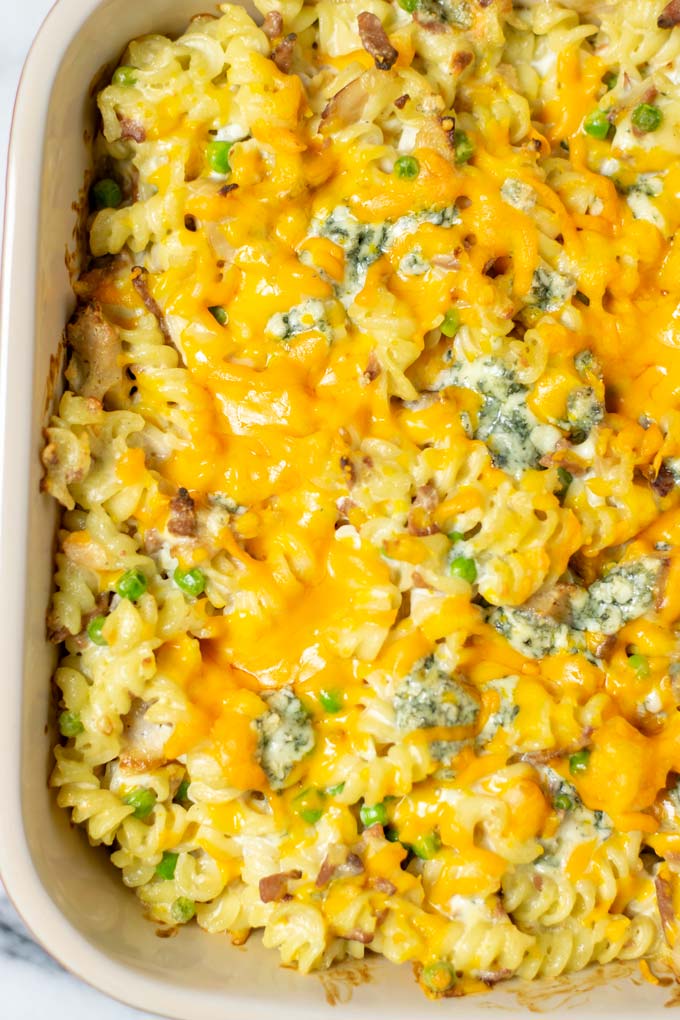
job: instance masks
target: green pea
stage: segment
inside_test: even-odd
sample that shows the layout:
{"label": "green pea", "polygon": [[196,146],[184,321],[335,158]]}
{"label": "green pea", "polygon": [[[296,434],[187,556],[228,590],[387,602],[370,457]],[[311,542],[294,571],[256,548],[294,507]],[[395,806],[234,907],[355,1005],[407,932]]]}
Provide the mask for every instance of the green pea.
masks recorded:
{"label": "green pea", "polygon": [[325,791],[311,787],[304,790],[294,798],[293,803],[295,809],[298,815],[308,824],[313,825],[317,823],[323,815],[324,811]]}
{"label": "green pea", "polygon": [[590,756],[590,750],[584,749],[570,756],[569,761],[569,768],[572,775],[576,775],[583,772],[587,769]]}
{"label": "green pea", "polygon": [[178,852],[164,851],[160,862],[156,866],[155,873],[161,878],[165,880],[172,880],[174,877],[178,856]]}
{"label": "green pea", "polygon": [[396,827],[392,825],[386,825],[384,829],[384,834],[387,841],[394,842],[399,842],[399,835],[398,831]]}
{"label": "green pea", "polygon": [[446,992],[452,988],[456,981],[455,971],[452,965],[446,961],[441,960],[427,966],[423,969],[421,977],[424,985],[431,991],[435,993],[442,994]]}
{"label": "green pea", "polygon": [[171,914],[174,920],[178,923],[184,924],[191,920],[195,915],[196,909],[194,901],[184,897],[180,897],[173,902],[171,909]]}
{"label": "green pea", "polygon": [[154,809],[157,800],[157,796],[154,790],[146,787],[136,787],[125,795],[122,799],[124,804],[131,806],[134,810],[134,817],[142,820],[148,817]]}
{"label": "green pea", "polygon": [[184,593],[197,598],[204,591],[206,582],[205,574],[197,567],[187,570],[183,570],[178,567],[173,574],[174,581],[177,585]]}
{"label": "green pea", "polygon": [[178,788],[173,799],[177,802],[186,802],[188,799],[188,791],[190,782],[187,778],[183,779]]}
{"label": "green pea", "polygon": [[460,327],[460,317],[458,311],[451,307],[445,314],[439,328],[442,334],[450,338],[454,337]]}
{"label": "green pea", "polygon": [[85,730],[78,714],[70,711],[64,711],[59,715],[58,723],[60,732],[64,737],[71,738],[77,736]]}
{"label": "green pea", "polygon": [[122,192],[120,187],[117,182],[109,178],[105,178],[95,182],[91,189],[91,196],[92,204],[96,210],[100,210],[106,208],[116,208],[121,204],[122,198]]}
{"label": "green pea", "polygon": [[585,133],[594,138],[602,140],[607,138],[610,128],[610,123],[606,114],[602,111],[597,109],[593,111],[584,119],[583,126]]}
{"label": "green pea", "polygon": [[208,143],[206,150],[206,155],[207,161],[212,170],[223,175],[229,174],[231,170],[229,155],[233,143],[226,141],[213,141]]}
{"label": "green pea", "polygon": [[137,81],[137,69],[127,65],[120,65],[114,72],[112,79],[112,83],[121,86],[130,87],[135,85]]}
{"label": "green pea", "polygon": [[637,106],[633,111],[631,117],[631,121],[634,128],[640,133],[648,133],[656,131],[661,125],[663,120],[663,115],[658,106],[652,104],[644,103]]}
{"label": "green pea", "polygon": [[648,658],[646,656],[639,654],[633,654],[628,657],[628,664],[636,673],[638,677],[643,678],[650,676],[650,667]]}
{"label": "green pea", "polygon": [[437,832],[433,832],[419,837],[412,845],[413,852],[421,859],[428,860],[434,857],[441,848],[441,840]]}
{"label": "green pea", "polygon": [[103,615],[98,615],[90,620],[87,626],[86,631],[89,639],[95,644],[101,646],[107,645],[107,641],[102,632],[103,627],[106,622],[106,617]]}
{"label": "green pea", "polygon": [[321,818],[323,814],[323,810],[319,808],[307,808],[300,811],[300,817],[308,824],[312,825],[317,823]]}
{"label": "green pea", "polygon": [[338,692],[330,690],[322,689],[319,693],[319,700],[324,709],[330,714],[334,714],[340,711],[342,707],[342,701],[341,696]]}
{"label": "green pea", "polygon": [[407,180],[415,179],[418,175],[420,170],[420,165],[416,157],[406,155],[397,158],[394,164],[393,172],[399,178]]}
{"label": "green pea", "polygon": [[557,472],[557,476],[560,483],[560,488],[557,493],[559,499],[563,499],[566,495],[570,485],[573,480],[573,475],[566,469],[562,467],[558,467]]}
{"label": "green pea", "polygon": [[384,825],[387,821],[387,810],[384,801],[374,805],[362,804],[359,812],[361,821],[365,827],[369,827],[375,824],[379,824]]}
{"label": "green pea", "polygon": [[554,800],[554,805],[557,810],[568,811],[572,809],[574,805],[572,799],[566,794],[558,794]]}
{"label": "green pea", "polygon": [[228,314],[224,307],[220,305],[210,306],[208,310],[218,323],[223,326],[227,324],[228,320]]}
{"label": "green pea", "polygon": [[345,782],[342,782],[335,785],[326,788],[326,792],[328,796],[335,797],[340,795],[344,790],[345,786]]}
{"label": "green pea", "polygon": [[120,597],[135,601],[141,597],[147,590],[147,580],[143,572],[136,567],[125,572],[118,580],[115,586],[116,590]]}
{"label": "green pea", "polygon": [[606,87],[609,92],[616,86],[618,79],[618,74],[613,71],[609,71],[603,76],[602,81]]}
{"label": "green pea", "polygon": [[454,559],[450,565],[450,573],[454,576],[458,577],[470,584],[474,583],[477,577],[477,568],[474,560],[468,557],[460,556]]}
{"label": "green pea", "polygon": [[458,165],[469,161],[474,153],[474,144],[465,131],[461,130],[455,130],[453,138],[454,146],[455,160]]}
{"label": "green pea", "polygon": [[398,3],[401,8],[409,13],[413,13],[417,8],[419,4],[420,0],[398,0]]}

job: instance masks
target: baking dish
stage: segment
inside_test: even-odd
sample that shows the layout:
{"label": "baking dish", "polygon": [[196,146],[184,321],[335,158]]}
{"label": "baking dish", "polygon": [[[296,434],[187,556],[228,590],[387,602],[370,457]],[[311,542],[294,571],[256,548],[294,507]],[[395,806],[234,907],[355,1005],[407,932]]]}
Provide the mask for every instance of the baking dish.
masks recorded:
{"label": "baking dish", "polygon": [[543,985],[503,985],[487,996],[426,1003],[407,969],[370,959],[306,978],[278,967],[275,956],[264,953],[256,937],[240,950],[191,926],[174,939],[161,939],[101,852],[92,852],[82,834],[72,829],[46,788],[52,739],[48,726],[53,651],[44,641],[44,612],[50,590],[52,544],[57,514],[48,499],[39,494],[41,429],[51,408],[59,367],[60,335],[73,306],[69,277],[77,251],[77,199],[88,165],[88,144],[94,123],[91,83],[107,63],[112,67],[128,38],[151,31],[175,32],[200,8],[197,0],[60,0],[48,17],[27,60],[15,111],[10,152],[3,273],[0,419],[1,541],[0,629],[5,675],[4,711],[0,716],[0,763],[5,781],[4,811],[0,814],[0,869],[9,892],[30,928],[53,955],[87,982],[139,1008],[187,1020],[205,1020],[232,1015],[240,1019],[342,1016],[414,1020],[430,1014],[464,1018],[493,1014],[522,1018],[542,1009],[552,1016],[660,1017],[670,992],[642,981],[636,964],[617,964]]}

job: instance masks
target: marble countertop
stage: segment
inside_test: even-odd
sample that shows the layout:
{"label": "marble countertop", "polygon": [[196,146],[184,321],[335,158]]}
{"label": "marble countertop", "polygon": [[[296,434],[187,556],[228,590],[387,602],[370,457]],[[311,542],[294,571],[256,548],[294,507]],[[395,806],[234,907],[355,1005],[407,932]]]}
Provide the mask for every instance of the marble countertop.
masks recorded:
{"label": "marble countertop", "polygon": [[[74,1020],[137,1020],[152,1019],[147,1015],[126,1007],[93,990],[62,970],[31,938],[4,893],[0,884],[0,988],[2,995],[1,1020],[38,1020],[43,1017],[68,1018]],[[5,170],[10,124],[14,98],[23,62],[33,37],[46,13],[52,5],[52,0],[22,0],[13,7],[0,36],[0,217],[4,208]]]}

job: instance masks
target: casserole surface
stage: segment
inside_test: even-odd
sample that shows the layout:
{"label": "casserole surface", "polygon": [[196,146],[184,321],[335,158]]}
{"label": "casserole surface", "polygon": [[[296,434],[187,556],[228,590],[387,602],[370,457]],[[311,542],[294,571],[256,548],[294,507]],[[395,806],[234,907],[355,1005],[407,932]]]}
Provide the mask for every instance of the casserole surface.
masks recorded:
{"label": "casserole surface", "polygon": [[[144,936],[143,926],[139,927],[135,927],[137,922],[133,919],[133,915],[131,913],[128,917],[126,913],[127,909],[126,902],[123,907],[123,902],[121,899],[120,904],[121,904],[120,909],[124,911],[130,930],[130,946],[134,946],[136,939],[142,935],[142,941],[144,941]],[[45,704],[43,699],[42,703],[40,697],[37,697],[35,704],[32,700],[27,703],[29,707],[29,725],[33,722],[35,723],[36,716],[42,709],[44,712]],[[36,613],[34,620],[34,627],[33,634],[34,632],[33,654],[36,655],[36,653],[40,654],[38,642],[35,639],[35,635],[40,632],[40,629],[38,623],[40,616],[37,606],[32,603],[30,609],[32,605]],[[181,940],[178,939],[174,939],[171,944],[161,942],[157,943],[157,947],[162,947],[162,954],[166,959],[169,958],[174,950],[175,945]],[[277,977],[273,977],[271,981],[281,981],[284,985],[290,982],[301,988],[305,987],[298,981],[298,979],[289,975],[280,975]],[[113,936],[113,931],[111,934],[111,944],[109,947],[110,950],[114,949],[114,946],[118,946],[115,952],[119,954],[121,952],[120,941],[124,941],[124,939],[120,939],[120,929],[116,928],[112,930],[117,931],[118,941]],[[190,936],[191,940],[187,939],[182,934],[182,950],[183,948],[186,955],[188,951],[188,941],[190,946],[194,945],[193,937],[195,936]],[[100,917],[100,919],[93,924],[93,928],[99,923],[101,923],[103,927],[108,927],[111,922],[111,915],[105,917]],[[29,803],[33,806],[40,803],[40,797],[45,795],[38,794],[38,790],[34,790]],[[41,664],[37,659],[34,660],[32,672],[39,672],[42,667],[43,671],[43,676],[46,663]],[[45,335],[46,321],[41,321],[39,328],[39,336],[44,337]],[[34,837],[36,841],[36,849],[41,845],[41,838],[38,832],[34,829]],[[466,1004],[466,1011],[469,1012],[477,1007],[473,1002]],[[61,201],[61,196],[50,195],[49,198],[51,208],[53,200]],[[86,859],[84,856],[83,861],[83,865],[86,875],[88,870],[90,867],[90,862],[86,863]],[[66,308],[66,299],[62,297],[61,306],[61,310],[62,316]],[[68,899],[64,895],[63,885],[59,890],[61,895],[64,899],[64,905],[68,909],[66,901]],[[191,974],[191,979],[194,980],[198,978],[198,972],[196,968],[194,968]],[[219,967],[217,970],[213,972],[210,981],[211,983],[217,980],[217,974],[219,971]],[[143,1005],[147,1008],[150,1008],[151,1004],[146,999],[145,1001],[139,1000],[139,1005]],[[52,279],[56,278],[59,274],[59,270],[55,269],[54,274],[50,276],[49,272],[46,272],[46,276],[48,276]],[[30,767],[27,774],[30,779],[32,774],[37,776],[39,770],[34,771]],[[36,823],[31,821],[31,812],[26,816],[29,824],[29,831],[32,824]],[[217,956],[213,956],[211,966],[217,967]],[[250,949],[246,959],[253,959],[255,954]],[[642,997],[650,993],[649,989],[643,989],[640,993]],[[185,956],[185,967],[189,959],[190,961],[193,953],[189,950],[189,957]],[[54,183],[48,180],[46,183],[47,188],[49,189],[54,187]],[[73,911],[74,904],[71,900],[71,910],[73,910],[72,917],[77,916],[77,911]],[[370,988],[361,993],[370,998]],[[47,588],[47,579],[45,579],[43,591],[43,596]],[[12,878],[10,873],[8,877],[10,888],[12,887]],[[41,818],[41,825],[44,825],[47,814]],[[203,947],[204,943],[197,940],[195,945]],[[138,27],[131,32],[127,32],[127,36],[133,33],[132,32],[140,32]],[[43,869],[47,867],[47,862],[43,859],[42,864]],[[21,864],[20,866],[15,858],[15,866],[20,870]],[[206,1001],[206,1008],[212,1008],[210,1002]],[[363,1001],[365,1007],[368,1001],[365,997]],[[104,915],[109,914],[107,910],[101,911]],[[60,869],[64,871],[64,876],[63,881],[66,876],[66,869]],[[41,313],[44,317],[46,313],[44,308]],[[302,992],[311,996],[311,992],[307,991]],[[62,123],[59,128],[64,131],[64,126]],[[111,911],[119,908],[113,908],[113,902],[112,900]],[[50,267],[43,266],[43,272]],[[37,713],[31,719],[31,712]],[[11,872],[12,865],[10,863],[8,871]],[[71,885],[71,895],[73,895],[74,890]],[[154,955],[156,956],[160,956],[160,950]],[[33,532],[34,535],[38,533],[37,528]],[[11,469],[11,457],[8,462]],[[92,924],[92,919],[90,919],[87,924]],[[83,917],[80,918],[80,923],[83,923]],[[98,884],[101,880],[98,876],[97,880]],[[76,854],[80,854],[80,850],[75,852]],[[25,868],[25,858],[23,861],[23,865]],[[36,509],[34,508],[33,513],[36,514]],[[55,258],[55,262],[58,262],[58,258]],[[20,397],[20,391],[16,391]],[[32,402],[30,400],[28,406],[30,406]],[[70,851],[66,856],[70,857]],[[80,855],[77,860],[81,861]],[[206,1017],[211,1014],[205,1013]],[[6,335],[10,334],[8,329]],[[47,806],[46,801],[42,802]],[[210,966],[207,971],[210,973]],[[96,867],[93,863],[92,868]],[[64,275],[62,270],[61,272],[62,276]],[[23,381],[25,387],[25,378]],[[35,602],[39,602],[38,598]],[[117,897],[117,893],[113,895]],[[31,922],[31,918],[29,915],[29,919]],[[11,222],[10,224],[10,231],[11,229]],[[100,901],[100,908],[101,906],[101,899]],[[9,278],[7,275],[5,278]],[[57,309],[58,307],[58,301],[57,303]],[[18,377],[15,374],[14,377]],[[59,208],[58,204],[56,207]],[[110,989],[111,985],[108,986]]]}

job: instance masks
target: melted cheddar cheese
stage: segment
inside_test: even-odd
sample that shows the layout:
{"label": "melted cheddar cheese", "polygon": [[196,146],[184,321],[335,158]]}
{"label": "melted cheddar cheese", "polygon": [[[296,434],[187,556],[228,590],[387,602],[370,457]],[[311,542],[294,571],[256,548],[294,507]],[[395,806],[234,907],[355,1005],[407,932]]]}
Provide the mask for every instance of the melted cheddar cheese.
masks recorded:
{"label": "melted cheddar cheese", "polygon": [[192,920],[241,942],[253,928],[302,971],[375,950],[396,963],[410,961],[429,996],[460,994],[511,976],[549,977],[596,962],[649,956],[651,968],[673,967],[680,844],[680,641],[680,332],[678,159],[680,35],[657,3],[518,4],[470,0],[260,0],[261,27],[236,6],[196,18],[178,41],[152,35],[132,42],[110,84],[101,92],[89,264],[75,287],[80,304],[69,327],[68,389],[46,435],[46,488],[65,505],[49,628],[67,646],[56,677],[64,707],[53,784],[94,841],[115,845],[112,859],[157,920],[174,925]]}

